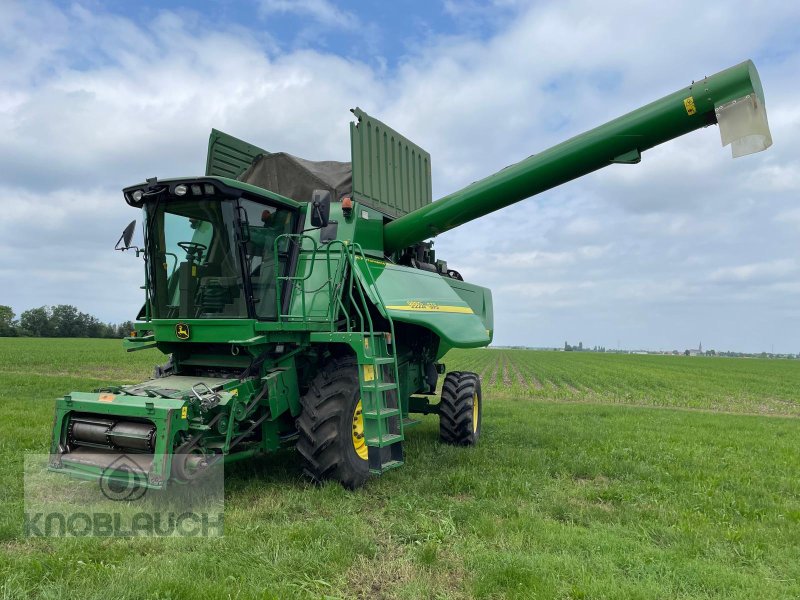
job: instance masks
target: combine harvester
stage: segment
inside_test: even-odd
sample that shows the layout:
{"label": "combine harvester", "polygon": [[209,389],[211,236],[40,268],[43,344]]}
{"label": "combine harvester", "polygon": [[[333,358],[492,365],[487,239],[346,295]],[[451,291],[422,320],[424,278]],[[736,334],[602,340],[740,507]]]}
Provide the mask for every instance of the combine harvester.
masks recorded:
{"label": "combine harvester", "polygon": [[[216,461],[232,462],[295,445],[314,480],[334,480],[351,489],[363,485],[369,476],[402,465],[405,430],[418,422],[411,414],[439,414],[442,442],[470,446],[480,438],[483,400],[479,377],[472,372],[447,372],[438,403],[434,399],[438,376],[446,371],[441,359],[450,349],[483,347],[492,341],[493,321],[491,290],[467,282],[434,254],[431,237],[613,163],[636,164],[645,150],[697,129],[719,123],[723,146],[731,144],[734,157],[763,150],[771,145],[761,84],[753,63],[748,61],[707,78],[432,202],[430,154],[357,108],[351,128],[352,163],[310,162],[283,153],[273,154],[215,130],[211,133],[205,177],[153,180],[123,189],[126,203],[143,211],[144,247],[134,249],[145,258],[145,302],[131,336],[123,341],[129,352],[154,347],[170,357],[147,382],[72,393],[57,400],[49,468],[78,478],[128,480],[127,470],[114,467],[123,455],[134,459],[152,489],[194,479]],[[129,249],[135,221],[124,232],[117,249]]]}

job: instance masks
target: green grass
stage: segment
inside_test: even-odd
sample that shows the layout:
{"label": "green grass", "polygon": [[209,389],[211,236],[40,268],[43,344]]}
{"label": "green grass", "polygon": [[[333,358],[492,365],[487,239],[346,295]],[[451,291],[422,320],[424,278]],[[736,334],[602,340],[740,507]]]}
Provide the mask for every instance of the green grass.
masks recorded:
{"label": "green grass", "polygon": [[226,537],[219,539],[28,539],[21,537],[23,454],[46,451],[53,398],[67,391],[146,377],[161,356],[148,351],[125,356],[115,341],[0,339],[0,591],[9,598],[353,598],[800,598],[800,488],[798,461],[800,363],[762,360],[599,355],[493,350],[455,352],[447,358],[448,369],[471,369],[484,374],[484,427],[480,446],[466,450],[439,445],[435,416],[408,433],[406,466],[371,481],[365,489],[349,494],[336,485],[314,487],[301,480],[298,458],[292,451],[229,467],[226,478]]}

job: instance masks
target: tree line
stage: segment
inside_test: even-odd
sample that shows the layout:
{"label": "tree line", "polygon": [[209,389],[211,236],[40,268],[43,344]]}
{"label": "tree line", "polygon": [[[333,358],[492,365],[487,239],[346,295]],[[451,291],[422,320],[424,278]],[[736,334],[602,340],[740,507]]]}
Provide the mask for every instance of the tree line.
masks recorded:
{"label": "tree line", "polygon": [[43,306],[27,310],[21,313],[18,319],[10,306],[0,305],[0,337],[54,337],[115,338],[128,337],[133,329],[133,324],[130,320],[119,324],[105,323],[93,316],[79,311],[75,306],[69,305]]}

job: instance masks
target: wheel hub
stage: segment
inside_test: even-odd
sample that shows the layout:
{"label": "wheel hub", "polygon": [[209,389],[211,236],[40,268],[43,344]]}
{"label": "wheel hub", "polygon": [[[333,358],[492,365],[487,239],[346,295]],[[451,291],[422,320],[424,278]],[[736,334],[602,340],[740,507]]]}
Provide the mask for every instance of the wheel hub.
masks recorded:
{"label": "wheel hub", "polygon": [[352,422],[352,438],[353,446],[360,459],[367,460],[368,458],[368,448],[365,441],[363,415],[363,410],[362,401],[359,399],[354,411]]}
{"label": "wheel hub", "polygon": [[473,432],[477,432],[478,425],[479,411],[479,398],[477,392],[473,395],[472,418],[472,422]]}

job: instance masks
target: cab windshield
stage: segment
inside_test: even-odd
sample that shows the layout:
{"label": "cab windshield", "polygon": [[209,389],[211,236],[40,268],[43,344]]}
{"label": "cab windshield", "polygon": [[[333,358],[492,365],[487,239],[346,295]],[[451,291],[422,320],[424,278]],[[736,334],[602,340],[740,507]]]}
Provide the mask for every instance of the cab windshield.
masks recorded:
{"label": "cab windshield", "polygon": [[[250,305],[258,318],[275,319],[277,313],[274,240],[282,233],[290,233],[293,212],[244,200],[239,207],[235,200],[191,199],[171,199],[148,207],[148,259],[153,319],[247,318],[250,314]],[[288,263],[288,256],[278,256],[278,268],[282,271]],[[237,237],[246,240],[237,244]]]}

